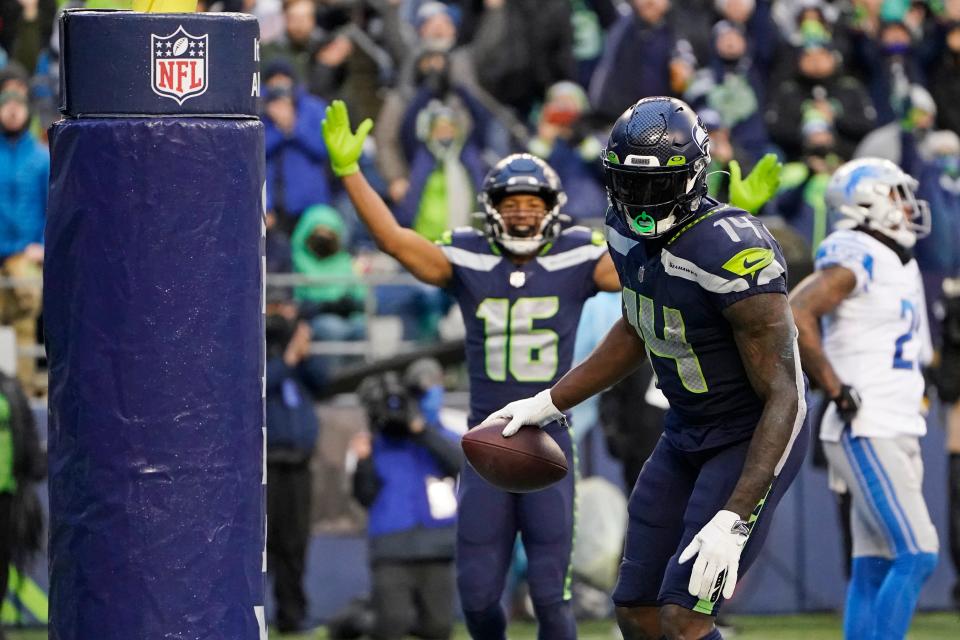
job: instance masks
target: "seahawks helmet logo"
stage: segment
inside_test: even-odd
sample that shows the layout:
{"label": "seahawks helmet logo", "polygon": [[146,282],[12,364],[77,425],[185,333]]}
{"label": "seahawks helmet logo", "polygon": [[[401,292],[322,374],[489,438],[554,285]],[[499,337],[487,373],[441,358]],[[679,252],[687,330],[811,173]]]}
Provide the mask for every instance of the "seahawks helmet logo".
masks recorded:
{"label": "seahawks helmet logo", "polygon": [[694,141],[702,152],[706,155],[708,155],[709,139],[708,134],[698,118],[696,124],[694,124],[692,133]]}

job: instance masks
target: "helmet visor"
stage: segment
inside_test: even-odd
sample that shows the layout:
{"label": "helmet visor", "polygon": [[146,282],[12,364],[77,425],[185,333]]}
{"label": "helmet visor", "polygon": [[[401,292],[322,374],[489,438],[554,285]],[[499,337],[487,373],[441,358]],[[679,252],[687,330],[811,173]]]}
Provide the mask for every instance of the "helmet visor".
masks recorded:
{"label": "helmet visor", "polygon": [[612,164],[605,162],[605,170],[606,184],[611,198],[622,205],[633,207],[646,207],[674,203],[688,192],[688,183],[691,173],[688,167],[646,169],[640,170],[636,168]]}

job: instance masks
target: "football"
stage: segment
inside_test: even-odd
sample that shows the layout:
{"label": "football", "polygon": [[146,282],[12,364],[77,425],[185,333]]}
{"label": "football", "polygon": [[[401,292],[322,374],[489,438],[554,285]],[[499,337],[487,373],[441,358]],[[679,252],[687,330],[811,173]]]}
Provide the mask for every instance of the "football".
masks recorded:
{"label": "football", "polygon": [[183,54],[187,50],[188,46],[188,38],[182,37],[175,41],[173,47],[172,52],[174,56],[179,56]]}
{"label": "football", "polygon": [[462,447],[467,460],[480,476],[496,487],[510,492],[523,493],[543,489],[562,479],[568,471],[567,461],[558,443],[546,432],[535,426],[523,426],[515,435],[505,439],[500,433],[510,420],[499,419],[486,426],[472,428],[462,437]]}

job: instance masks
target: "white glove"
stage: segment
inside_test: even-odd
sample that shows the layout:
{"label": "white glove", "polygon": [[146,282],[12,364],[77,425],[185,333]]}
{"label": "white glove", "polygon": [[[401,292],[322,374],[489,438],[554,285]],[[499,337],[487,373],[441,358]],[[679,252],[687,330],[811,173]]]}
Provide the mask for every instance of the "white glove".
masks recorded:
{"label": "white glove", "polygon": [[721,510],[707,523],[684,550],[679,559],[679,564],[684,564],[696,555],[688,587],[689,594],[711,602],[717,602],[721,587],[723,597],[728,599],[732,597],[738,576],[739,559],[749,534],[749,528],[739,515],[731,511]]}
{"label": "white glove", "polygon": [[479,426],[484,426],[494,420],[501,418],[512,418],[502,431],[503,437],[509,437],[513,435],[524,425],[534,425],[542,427],[554,421],[565,420],[564,414],[558,410],[552,401],[550,390],[546,389],[532,397],[512,402],[489,416]]}

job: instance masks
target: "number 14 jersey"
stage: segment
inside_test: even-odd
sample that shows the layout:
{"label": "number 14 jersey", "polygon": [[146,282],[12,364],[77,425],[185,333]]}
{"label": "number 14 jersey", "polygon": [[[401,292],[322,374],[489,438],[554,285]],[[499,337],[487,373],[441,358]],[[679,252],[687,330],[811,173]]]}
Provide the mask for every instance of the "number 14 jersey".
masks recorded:
{"label": "number 14 jersey", "polygon": [[597,292],[593,274],[597,263],[607,251],[603,236],[584,227],[573,227],[564,231],[536,257],[521,265],[515,264],[482,234],[471,228],[457,229],[438,242],[453,266],[453,278],[447,289],[458,302],[466,328],[466,352],[470,383],[470,427],[512,401],[532,396],[555,383],[571,366],[576,332],[584,302]]}
{"label": "number 14 jersey", "polygon": [[786,294],[786,264],[778,244],[763,224],[744,211],[706,199],[695,217],[672,235],[654,243],[640,240],[628,231],[620,216],[610,209],[606,220],[608,245],[623,287],[624,316],[643,338],[660,388],[671,405],[664,422],[665,434],[677,449],[695,451],[734,443],[752,437],[764,407],[749,381],[730,326],[722,311],[737,301],[762,293]]}

